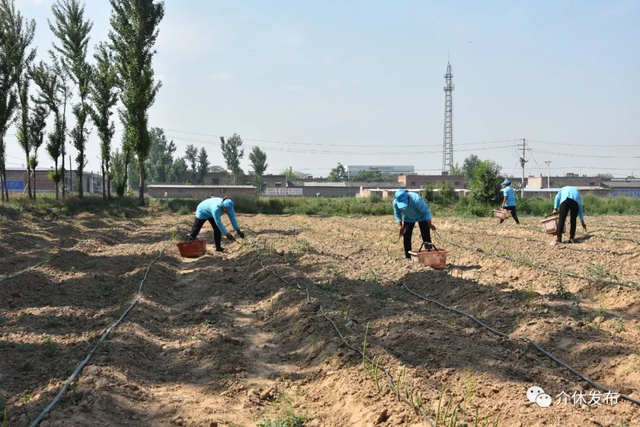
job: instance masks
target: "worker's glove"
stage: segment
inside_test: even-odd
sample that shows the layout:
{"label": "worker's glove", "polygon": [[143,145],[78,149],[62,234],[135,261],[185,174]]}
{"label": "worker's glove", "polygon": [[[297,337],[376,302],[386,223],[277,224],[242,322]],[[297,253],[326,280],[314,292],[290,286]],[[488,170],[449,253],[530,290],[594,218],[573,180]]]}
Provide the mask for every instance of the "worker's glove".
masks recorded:
{"label": "worker's glove", "polygon": [[239,229],[237,230],[236,231],[239,237],[243,239],[245,238],[245,234]]}
{"label": "worker's glove", "polygon": [[230,233],[229,232],[226,236],[227,239],[231,241],[234,241],[235,240],[234,236]]}

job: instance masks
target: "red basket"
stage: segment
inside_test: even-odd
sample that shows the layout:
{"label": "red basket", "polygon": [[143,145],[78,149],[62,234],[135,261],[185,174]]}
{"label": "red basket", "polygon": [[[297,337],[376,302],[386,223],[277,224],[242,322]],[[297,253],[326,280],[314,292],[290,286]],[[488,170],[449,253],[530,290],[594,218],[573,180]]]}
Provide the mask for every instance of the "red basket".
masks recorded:
{"label": "red basket", "polygon": [[509,218],[511,212],[505,209],[495,209],[494,212],[494,217],[500,219],[504,220]]}
{"label": "red basket", "polygon": [[556,236],[558,231],[559,217],[555,217],[547,218],[541,221],[544,231],[548,234]]}
{"label": "red basket", "polygon": [[182,257],[189,258],[196,258],[201,256],[206,253],[206,242],[203,240],[195,240],[191,241],[181,242],[177,244],[179,250]]}
{"label": "red basket", "polygon": [[427,266],[437,270],[443,269],[446,265],[446,262],[448,251],[440,249],[435,248],[435,246],[429,250],[423,250],[424,242],[418,251],[409,251],[411,258],[412,262],[416,262],[421,263]]}

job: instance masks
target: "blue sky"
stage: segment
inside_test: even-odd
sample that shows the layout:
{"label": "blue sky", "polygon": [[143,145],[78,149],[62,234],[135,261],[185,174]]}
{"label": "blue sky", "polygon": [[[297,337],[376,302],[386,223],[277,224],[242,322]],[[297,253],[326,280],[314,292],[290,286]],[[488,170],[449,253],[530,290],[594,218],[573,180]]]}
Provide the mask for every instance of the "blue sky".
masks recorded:
{"label": "blue sky", "polygon": [[[545,160],[552,160],[552,174],[606,172],[621,176],[640,173],[640,83],[637,76],[640,69],[640,3],[633,1],[451,1],[247,1],[167,0],[154,66],[164,84],[150,113],[150,125],[161,127],[176,142],[180,156],[188,143],[207,148],[212,164],[223,165],[217,135],[241,134],[247,147],[243,167],[249,169],[248,150],[256,144],[268,153],[269,172],[276,173],[287,167],[323,176],[337,163],[411,165],[423,173],[439,173],[442,162],[444,92],[442,87],[449,54],[454,74],[454,161],[461,163],[469,153],[498,161],[506,173],[520,174],[513,148],[518,138],[532,139],[528,172],[546,174]],[[19,0],[24,15],[37,21],[35,44],[42,59],[54,40],[46,22],[51,16],[51,0]],[[107,39],[110,8],[106,0],[88,0],[85,13],[94,23],[92,43]],[[88,148],[88,170],[98,170],[98,140],[94,129]],[[23,157],[13,137],[8,137],[10,160],[15,167]],[[44,167],[53,164],[44,151],[39,156]]]}

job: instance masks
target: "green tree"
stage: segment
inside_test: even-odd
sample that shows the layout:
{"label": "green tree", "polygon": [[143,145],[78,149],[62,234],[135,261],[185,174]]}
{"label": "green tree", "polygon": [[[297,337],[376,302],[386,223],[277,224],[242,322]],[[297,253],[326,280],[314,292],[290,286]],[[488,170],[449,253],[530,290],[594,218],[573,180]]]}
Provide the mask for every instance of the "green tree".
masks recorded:
{"label": "green tree", "polygon": [[250,154],[249,153],[249,158],[253,172],[253,181],[258,190],[258,192],[262,192],[262,188],[263,176],[268,166],[267,162],[267,154],[263,151],[257,146],[254,146]]}
{"label": "green tree", "polygon": [[462,167],[461,168],[457,162],[455,165],[451,166],[450,170],[449,171],[449,175],[465,175],[466,177],[466,173],[465,171]]}
{"label": "green tree", "polygon": [[190,179],[189,177],[190,182],[194,184],[197,183],[197,169],[198,155],[198,151],[196,147],[190,144],[191,145],[187,145],[185,152],[185,160],[190,167],[191,167],[190,172]]}
{"label": "green tree", "polygon": [[52,9],[55,23],[49,22],[49,27],[58,40],[60,45],[54,45],[54,49],[59,53],[63,68],[77,88],[80,102],[72,106],[72,111],[76,119],[76,125],[71,132],[71,140],[78,153],[76,158],[78,182],[78,197],[82,198],[84,194],[83,183],[83,172],[87,162],[85,152],[88,135],[86,124],[89,117],[90,107],[87,102],[89,94],[92,68],[86,61],[88,43],[90,39],[89,34],[94,23],[84,19],[84,6],[77,0],[57,0]]}
{"label": "green tree", "polygon": [[346,171],[344,167],[341,163],[338,163],[336,167],[336,168],[331,169],[328,179],[330,181],[346,181],[347,179],[347,175]]}
{"label": "green tree", "polygon": [[20,120],[16,134],[17,141],[25,153],[27,174],[27,189],[29,198],[32,198],[31,185],[31,163],[29,159],[31,148],[29,136],[29,122],[28,124],[29,117],[28,113],[29,109],[28,104],[28,94],[30,81],[25,73],[20,79],[18,94],[20,100],[21,110]]}
{"label": "green tree", "polygon": [[188,179],[189,173],[187,164],[184,158],[178,158],[173,161],[170,169],[168,177],[168,182],[174,182],[185,183]]}
{"label": "green tree", "polygon": [[[49,110],[44,106],[42,101],[37,99],[33,99],[35,106],[32,110],[28,122],[28,134],[29,144],[33,151],[32,155],[29,158],[29,165],[33,172],[33,197],[36,198],[36,169],[38,165],[38,149],[43,145],[46,124],[46,120],[49,114]],[[31,181],[31,176],[27,178]]]}
{"label": "green tree", "polygon": [[125,193],[127,185],[127,166],[129,162],[126,158],[127,153],[123,151],[122,152],[117,149],[111,156],[112,162],[112,178],[114,182],[116,193],[118,197],[123,197]]}
{"label": "green tree", "polygon": [[159,33],[158,25],[164,17],[165,7],[164,2],[156,2],[152,0],[110,0],[112,11],[110,22],[112,27],[109,36],[118,71],[121,94],[120,99],[124,107],[120,111],[120,118],[124,128],[125,142],[136,154],[140,175],[139,202],[144,203],[145,162],[148,156],[151,144],[148,126],[148,110],[154,104],[156,96],[161,86],[161,82],[155,82],[152,61],[156,52],[154,46]]}
{"label": "green tree", "polygon": [[92,104],[90,111],[91,118],[97,129],[100,142],[103,199],[111,198],[111,184],[109,179],[111,164],[111,144],[115,131],[115,125],[111,118],[113,108],[116,104],[118,99],[117,86],[118,82],[117,75],[117,71],[113,62],[113,56],[106,43],[101,43],[96,46],[94,57],[97,63],[93,68],[90,84],[90,97]]}
{"label": "green tree", "polygon": [[244,174],[240,166],[240,162],[244,155],[244,149],[241,149],[243,142],[240,136],[234,133],[235,134],[226,141],[225,141],[224,137],[220,137],[222,153],[227,167],[232,175],[232,182],[235,184],[241,181]]}
{"label": "green tree", "polygon": [[209,165],[208,155],[204,147],[201,147],[198,157],[198,165],[197,169],[198,177],[198,184],[204,184],[204,181]]}
{"label": "green tree", "polygon": [[174,142],[167,139],[163,129],[154,127],[150,129],[151,146],[147,162],[146,161],[147,177],[150,182],[168,182],[171,169],[174,161],[173,156],[177,148]]}
{"label": "green tree", "polygon": [[[6,165],[5,160],[6,150],[5,135],[13,120],[19,104],[19,100],[16,87],[17,81],[21,73],[17,73],[14,65],[15,59],[16,31],[16,23],[19,23],[19,34],[24,33],[23,20],[19,13],[15,8],[12,0],[0,0],[0,7],[0,184],[0,192],[2,201],[9,201],[9,196],[7,184]],[[29,43],[23,47],[23,55],[28,47]],[[29,25],[27,22],[27,31]]]}
{"label": "green tree", "polygon": [[503,180],[501,176],[501,167],[496,163],[490,160],[483,160],[474,169],[474,174],[471,182],[470,189],[471,194],[474,199],[482,203],[492,205],[500,203],[503,197],[500,191],[500,185]]}
{"label": "green tree", "polygon": [[[39,90],[38,97],[34,100],[37,104],[46,106],[54,115],[54,120],[53,131],[49,133],[48,141],[46,147],[47,152],[54,162],[54,170],[49,173],[49,178],[55,183],[56,191],[56,200],[58,200],[60,183],[64,174],[64,167],[59,168],[60,156],[64,157],[64,145],[66,138],[66,109],[67,101],[70,96],[70,90],[65,73],[62,70],[56,57],[52,54],[53,66],[42,62],[32,69],[32,77]],[[63,199],[65,196],[65,191],[63,185]]]}
{"label": "green tree", "polygon": [[463,163],[462,170],[467,182],[469,182],[473,179],[474,175],[474,169],[481,163],[481,159],[476,155],[472,154],[466,158]]}
{"label": "green tree", "polygon": [[[7,62],[11,77],[9,83],[14,82],[17,89],[17,96],[20,106],[20,113],[16,135],[19,143],[25,151],[28,175],[30,177],[28,123],[29,99],[28,95],[29,85],[29,69],[36,55],[36,49],[30,47],[34,38],[36,25],[34,20],[27,21],[16,8],[14,0],[0,0],[0,24],[2,28],[2,60]],[[29,197],[32,197],[31,193],[30,180],[27,181]]]}

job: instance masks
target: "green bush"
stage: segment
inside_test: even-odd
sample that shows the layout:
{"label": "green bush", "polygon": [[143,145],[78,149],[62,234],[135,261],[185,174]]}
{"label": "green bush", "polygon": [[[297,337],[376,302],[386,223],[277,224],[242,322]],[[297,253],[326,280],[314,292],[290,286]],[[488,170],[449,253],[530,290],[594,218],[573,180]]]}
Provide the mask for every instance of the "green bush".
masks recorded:
{"label": "green bush", "polygon": [[500,185],[503,180],[501,176],[501,167],[496,163],[490,160],[484,160],[473,169],[473,178],[470,185],[471,196],[477,201],[489,205],[497,205],[501,202],[503,197],[500,191]]}
{"label": "green bush", "polygon": [[275,420],[268,419],[264,419],[259,423],[257,427],[304,427],[304,423],[305,419],[296,415],[292,414],[283,418],[279,417]]}

